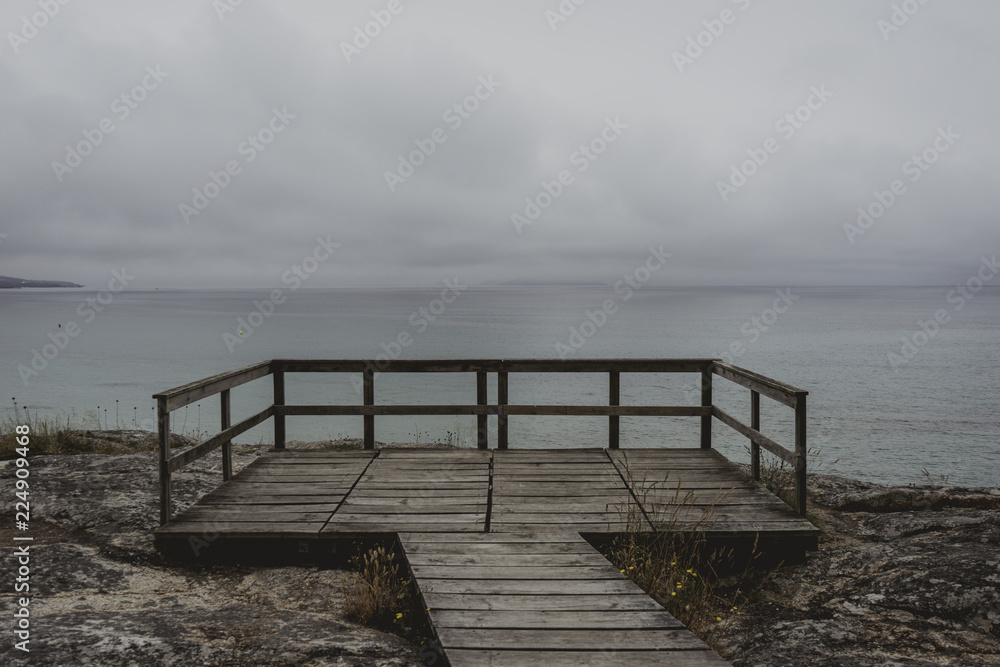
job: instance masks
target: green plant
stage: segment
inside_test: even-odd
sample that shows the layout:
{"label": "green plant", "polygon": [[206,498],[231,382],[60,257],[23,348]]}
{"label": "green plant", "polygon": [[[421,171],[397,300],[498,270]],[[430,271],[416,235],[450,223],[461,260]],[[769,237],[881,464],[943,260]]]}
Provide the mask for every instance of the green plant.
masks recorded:
{"label": "green plant", "polygon": [[715,505],[726,497],[724,493],[718,493],[712,503],[699,510],[694,492],[683,492],[681,481],[670,485],[667,474],[662,481],[648,481],[648,468],[639,478],[631,469],[627,457],[623,455],[623,472],[630,494],[618,507],[624,531],[616,534],[604,548],[605,556],[627,576],[698,636],[711,645],[722,627],[721,621],[736,612],[756,586],[752,565],[757,546],[755,542],[744,568],[724,577],[719,573],[734,571],[733,550],[709,550],[705,533],[714,521]]}

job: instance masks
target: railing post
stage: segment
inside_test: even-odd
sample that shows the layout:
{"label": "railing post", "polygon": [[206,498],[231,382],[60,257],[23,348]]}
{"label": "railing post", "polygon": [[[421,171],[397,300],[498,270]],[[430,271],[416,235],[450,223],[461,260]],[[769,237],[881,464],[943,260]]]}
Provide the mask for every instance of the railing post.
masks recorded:
{"label": "railing post", "polygon": [[171,519],[171,475],[169,467],[170,451],[170,421],[166,398],[157,398],[157,414],[159,449],[159,473],[160,495],[160,525],[166,525]]}
{"label": "railing post", "polygon": [[[363,398],[365,406],[374,406],[374,369],[367,365],[363,373],[364,386],[363,387]],[[364,449],[369,450],[374,450],[374,415],[364,415]]]}
{"label": "railing post", "polygon": [[[274,398],[273,403],[276,408],[285,404],[285,396],[284,373],[282,370],[273,369]],[[285,440],[286,436],[285,427],[285,416],[282,414],[275,414],[273,418],[274,420],[274,445],[276,449],[285,449]]]}
{"label": "railing post", "polygon": [[[702,370],[701,395],[701,406],[711,408],[713,404],[712,383],[713,377],[712,362],[708,362]],[[711,414],[701,416],[701,449],[712,449],[712,424],[713,418]]]}
{"label": "railing post", "polygon": [[502,371],[497,373],[498,379],[498,449],[508,449],[508,427],[507,416],[505,412],[505,407],[508,403],[508,372]]}
{"label": "railing post", "polygon": [[797,395],[795,403],[795,451],[796,455],[795,474],[795,491],[796,497],[795,508],[801,516],[806,516],[807,452],[807,425],[806,395]]}
{"label": "railing post", "polygon": [[[477,445],[479,449],[488,449],[488,415],[481,414],[477,416]],[[488,403],[487,377],[487,373],[483,371],[476,372],[477,382],[477,405],[484,406]]]}
{"label": "railing post", "polygon": [[[609,406],[616,406],[620,405],[620,372],[612,371],[609,374]],[[609,449],[619,449],[620,423],[620,416],[613,415],[609,417]]]}
{"label": "railing post", "polygon": [[[227,389],[220,392],[221,414],[221,429],[224,431],[231,427],[231,399],[230,390]],[[232,476],[232,456],[231,441],[226,441],[222,446],[223,480],[228,481]]]}
{"label": "railing post", "polygon": [[[760,420],[760,393],[751,389],[751,428],[759,432],[761,427]],[[751,460],[752,476],[755,481],[760,481],[760,476],[761,456],[760,445],[755,441],[751,439]]]}

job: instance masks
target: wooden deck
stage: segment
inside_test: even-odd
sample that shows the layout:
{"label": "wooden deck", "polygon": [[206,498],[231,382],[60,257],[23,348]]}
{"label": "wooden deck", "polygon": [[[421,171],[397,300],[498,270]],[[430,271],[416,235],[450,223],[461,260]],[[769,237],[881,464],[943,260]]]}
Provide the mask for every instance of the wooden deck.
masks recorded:
{"label": "wooden deck", "polygon": [[452,665],[507,664],[648,664],[703,665],[726,664],[603,558],[583,537],[621,532],[630,519],[643,528],[701,529],[710,540],[758,540],[762,548],[780,550],[782,559],[794,560],[815,547],[819,531],[713,449],[606,450],[602,449],[530,450],[450,450],[386,449],[379,451],[274,451],[262,456],[155,533],[157,545],[169,553],[194,555],[230,543],[237,553],[261,543],[289,542],[306,553],[321,554],[346,538],[398,538],[421,591],[440,642]]}

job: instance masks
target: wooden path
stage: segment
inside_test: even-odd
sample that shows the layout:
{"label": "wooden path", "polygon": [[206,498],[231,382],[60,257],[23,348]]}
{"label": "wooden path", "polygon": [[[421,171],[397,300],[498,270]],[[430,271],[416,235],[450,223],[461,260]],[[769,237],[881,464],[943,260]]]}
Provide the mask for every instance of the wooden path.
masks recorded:
{"label": "wooden path", "polygon": [[794,560],[815,547],[819,531],[755,482],[750,482],[716,450],[704,449],[606,450],[443,450],[389,449],[378,451],[274,451],[260,457],[226,483],[155,532],[158,546],[173,555],[229,543],[242,550],[260,542],[298,542],[299,549],[321,554],[342,539],[398,537],[422,594],[440,642],[452,665],[508,664],[531,665],[630,664],[708,665],[725,663],[617,570],[581,536],[621,532],[629,521],[646,530],[667,526],[680,530],[699,528],[710,539],[760,541],[763,548],[780,549],[785,559]]}
{"label": "wooden path", "polygon": [[419,586],[438,639],[452,665],[544,665],[548,667],[587,665],[652,665],[699,666],[727,664],[612,565],[575,531],[540,530],[532,532],[470,533],[401,533],[401,545]]}

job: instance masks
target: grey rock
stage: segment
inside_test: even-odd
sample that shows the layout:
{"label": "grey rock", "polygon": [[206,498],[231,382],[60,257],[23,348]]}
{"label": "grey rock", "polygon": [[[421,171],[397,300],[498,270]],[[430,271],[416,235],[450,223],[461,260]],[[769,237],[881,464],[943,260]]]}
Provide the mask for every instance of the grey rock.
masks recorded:
{"label": "grey rock", "polygon": [[[256,665],[376,665],[399,666],[420,664],[417,647],[398,637],[353,624],[343,618],[342,602],[349,572],[315,567],[184,566],[166,561],[153,547],[152,531],[158,524],[156,454],[148,452],[118,455],[43,456],[30,458],[31,524],[31,653],[18,652],[6,639],[0,646],[0,665]],[[178,510],[188,506],[221,482],[221,463],[218,455],[209,455],[174,476]],[[0,515],[0,544],[13,545],[13,515]],[[0,593],[0,614],[9,619],[17,601],[9,586]],[[236,470],[251,462],[263,448],[241,448],[233,457]],[[0,488],[11,489],[15,471],[12,461],[0,462]]]}
{"label": "grey rock", "polygon": [[819,474],[809,478],[810,514],[823,530],[819,550],[801,565],[781,569],[769,575],[761,593],[765,599],[727,621],[721,642],[722,653],[736,665],[800,665],[840,667],[954,665],[974,667],[1000,664],[1000,531],[999,490],[944,487],[887,487]]}

